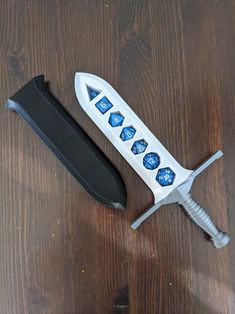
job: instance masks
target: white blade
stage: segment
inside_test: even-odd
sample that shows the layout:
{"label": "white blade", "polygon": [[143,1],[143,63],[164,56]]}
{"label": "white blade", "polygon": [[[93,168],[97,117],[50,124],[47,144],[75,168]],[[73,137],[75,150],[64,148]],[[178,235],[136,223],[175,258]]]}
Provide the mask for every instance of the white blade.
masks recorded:
{"label": "white blade", "polygon": [[155,203],[160,201],[164,198],[189,177],[192,171],[184,168],[180,165],[157,139],[113,88],[104,80],[94,75],[86,73],[76,73],[75,78],[75,89],[77,98],[81,106],[98,127],[128,162],[153,192],[155,199]]}

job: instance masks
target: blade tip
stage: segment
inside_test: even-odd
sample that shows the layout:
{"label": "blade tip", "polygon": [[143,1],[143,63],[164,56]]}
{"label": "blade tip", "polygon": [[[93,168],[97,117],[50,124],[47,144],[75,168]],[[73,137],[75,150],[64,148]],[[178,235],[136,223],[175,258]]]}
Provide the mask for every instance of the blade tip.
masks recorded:
{"label": "blade tip", "polygon": [[80,75],[81,77],[81,72],[75,72],[75,77],[74,75],[75,79],[75,80],[79,79]]}

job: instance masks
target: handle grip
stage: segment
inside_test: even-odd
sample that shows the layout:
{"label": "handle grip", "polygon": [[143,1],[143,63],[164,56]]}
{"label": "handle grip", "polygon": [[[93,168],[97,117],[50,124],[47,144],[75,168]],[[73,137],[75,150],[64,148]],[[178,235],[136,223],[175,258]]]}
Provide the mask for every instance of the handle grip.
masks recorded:
{"label": "handle grip", "polygon": [[183,202],[180,204],[183,206],[185,210],[192,220],[208,234],[209,234],[212,240],[215,247],[217,248],[221,248],[228,244],[229,240],[230,242],[230,237],[225,233],[220,231],[215,225],[212,221],[208,214],[206,212],[197,202],[193,200],[190,194],[188,193],[185,198]]}

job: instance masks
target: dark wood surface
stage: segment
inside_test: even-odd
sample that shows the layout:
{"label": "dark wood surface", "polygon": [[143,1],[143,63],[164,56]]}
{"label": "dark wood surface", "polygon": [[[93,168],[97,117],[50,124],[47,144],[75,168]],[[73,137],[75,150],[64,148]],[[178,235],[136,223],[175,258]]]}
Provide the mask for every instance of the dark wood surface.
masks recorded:
{"label": "dark wood surface", "polygon": [[[0,263],[0,314],[52,314],[108,314],[113,313],[150,314],[216,314],[235,313],[235,247],[234,243],[235,201],[235,2],[231,0],[152,0],[148,1],[126,0],[113,1],[57,0],[46,1],[34,0],[0,0]],[[215,249],[201,230],[192,223],[178,205],[164,206],[135,232],[130,227],[131,221],[153,203],[153,197],[149,189],[106,139],[83,111],[77,102],[73,87],[73,80],[75,71],[83,71],[97,74],[111,83],[153,132],[184,167],[193,168],[218,149],[223,149],[225,156],[197,179],[193,188],[193,195],[206,208],[220,228],[231,235],[230,246],[220,250]],[[88,195],[25,123],[14,113],[6,110],[3,105],[10,96],[33,76],[44,73],[52,92],[118,168],[126,183],[128,194],[128,206],[125,212],[108,209],[91,199]],[[126,305],[129,290],[129,311]],[[113,306],[120,301],[122,306]]]}

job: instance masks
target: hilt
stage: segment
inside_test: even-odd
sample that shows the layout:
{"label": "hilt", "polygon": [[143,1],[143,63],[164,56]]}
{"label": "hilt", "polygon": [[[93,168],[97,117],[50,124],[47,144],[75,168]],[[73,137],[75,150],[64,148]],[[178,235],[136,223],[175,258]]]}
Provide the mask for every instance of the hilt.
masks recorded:
{"label": "hilt", "polygon": [[225,233],[220,231],[215,225],[212,221],[208,214],[206,212],[197,202],[193,200],[190,194],[188,193],[185,198],[183,202],[179,204],[182,205],[189,216],[196,224],[200,227],[210,236],[213,243],[216,248],[221,248],[225,246],[229,241],[230,240],[229,236]]}
{"label": "hilt", "polygon": [[225,233],[220,231],[215,225],[207,213],[197,202],[193,200],[189,192],[191,188],[193,182],[196,176],[198,175],[215,161],[223,155],[221,151],[219,151],[212,156],[201,165],[194,171],[192,173],[188,179],[179,186],[163,200],[155,204],[142,215],[133,222],[131,226],[134,229],[138,228],[140,224],[144,221],[161,206],[164,205],[177,202],[179,204],[183,206],[190,218],[210,236],[213,243],[216,248],[221,248],[225,246],[230,240],[229,236]]}

